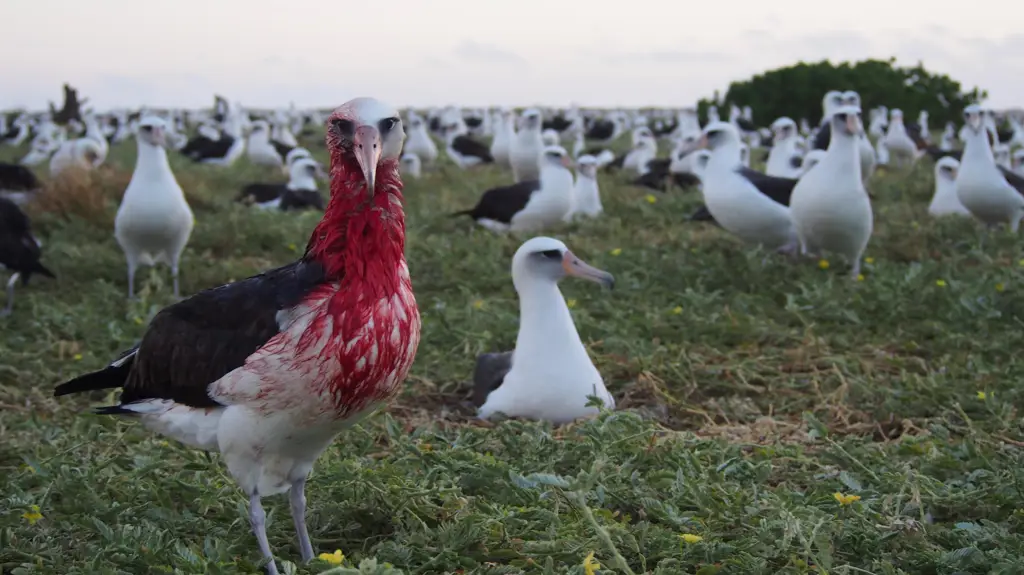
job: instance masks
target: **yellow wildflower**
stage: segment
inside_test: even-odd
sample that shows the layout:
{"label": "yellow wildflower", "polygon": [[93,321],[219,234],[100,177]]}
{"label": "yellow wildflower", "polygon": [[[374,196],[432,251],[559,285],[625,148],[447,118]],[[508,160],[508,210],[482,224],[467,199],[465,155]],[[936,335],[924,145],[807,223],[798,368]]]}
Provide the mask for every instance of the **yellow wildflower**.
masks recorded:
{"label": "yellow wildflower", "polygon": [[1005,289],[1005,285],[1002,283],[996,283],[995,286],[995,290],[998,292],[1003,292]]}
{"label": "yellow wildflower", "polygon": [[345,557],[340,549],[336,549],[333,553],[321,553],[318,557],[320,560],[328,563],[332,565],[340,565]]}
{"label": "yellow wildflower", "polygon": [[22,514],[22,518],[26,519],[30,525],[34,525],[38,521],[44,517],[40,512],[40,509],[38,505],[31,505],[29,510]]}
{"label": "yellow wildflower", "polygon": [[947,283],[946,284],[945,280],[939,279],[940,280],[936,280],[935,284],[939,287],[946,287]]}
{"label": "yellow wildflower", "polygon": [[818,267],[823,270],[825,270],[829,268],[829,264],[828,260],[824,259],[820,259],[818,263]]}
{"label": "yellow wildflower", "polygon": [[1020,259],[1018,262],[1018,265],[1022,267],[1024,267],[1024,259]]}
{"label": "yellow wildflower", "polygon": [[30,473],[35,474],[36,472],[35,468],[27,464],[24,464],[20,467],[24,470],[29,472]]}
{"label": "yellow wildflower", "polygon": [[571,298],[566,300],[567,307],[571,309],[575,307],[577,303],[576,299]]}
{"label": "yellow wildflower", "polygon": [[683,309],[681,306],[677,306],[672,309],[672,313],[677,315],[682,313]]}
{"label": "yellow wildflower", "polygon": [[481,309],[484,305],[484,301],[481,299],[477,299],[472,304],[475,309]]}
{"label": "yellow wildflower", "polygon": [[653,204],[657,202],[657,198],[652,194],[646,194],[645,199],[648,203]]}
{"label": "yellow wildflower", "polygon": [[83,355],[81,354],[76,354],[72,357],[75,361],[79,361],[83,359]]}
{"label": "yellow wildflower", "polygon": [[865,276],[862,274],[858,274],[857,278],[855,279],[860,282],[865,280]]}
{"label": "yellow wildflower", "polygon": [[988,394],[984,391],[978,391],[977,394],[977,398],[984,401],[988,398]]}
{"label": "yellow wildflower", "polygon": [[142,317],[136,316],[133,318],[134,323],[138,325],[142,325],[143,323]]}
{"label": "yellow wildflower", "polygon": [[873,264],[875,260],[871,257],[866,257],[864,260],[865,263],[869,264]]}
{"label": "yellow wildflower", "polygon": [[595,560],[593,551],[591,551],[585,558],[582,564],[586,575],[595,575],[597,569],[601,567],[600,563]]}
{"label": "yellow wildflower", "polygon": [[861,497],[857,495],[846,495],[839,492],[835,492],[833,496],[840,504],[844,506],[849,505],[861,499]]}
{"label": "yellow wildflower", "polygon": [[297,251],[297,247],[295,243],[291,243],[288,245],[288,249],[294,252],[295,251]]}
{"label": "yellow wildflower", "polygon": [[695,534],[685,533],[678,536],[685,542],[691,544],[697,543],[702,541],[703,537]]}
{"label": "yellow wildflower", "polygon": [[622,252],[621,248],[616,248],[612,250],[611,249],[610,254],[613,256],[617,256],[621,254]]}

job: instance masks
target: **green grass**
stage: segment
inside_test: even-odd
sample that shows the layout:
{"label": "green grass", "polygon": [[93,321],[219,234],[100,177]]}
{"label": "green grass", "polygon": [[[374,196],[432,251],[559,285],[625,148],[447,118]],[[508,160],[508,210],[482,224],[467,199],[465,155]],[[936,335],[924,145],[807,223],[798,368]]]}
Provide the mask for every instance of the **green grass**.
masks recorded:
{"label": "green grass", "polygon": [[[476,354],[514,346],[518,303],[509,276],[510,257],[524,238],[496,236],[445,214],[473,204],[481,191],[509,178],[495,168],[462,173],[452,168],[406,185],[409,263],[423,320],[422,344],[405,392],[393,407],[341,436],[319,461],[309,484],[310,529],[317,554],[342,549],[349,567],[374,557],[381,566],[366,573],[584,573],[583,558],[593,551],[603,574],[762,573],[910,574],[1021,573],[1024,567],[1024,421],[1021,417],[1024,332],[1024,257],[1017,239],[1000,230],[980,242],[981,228],[971,221],[934,221],[925,214],[932,187],[931,162],[923,161],[910,176],[880,173],[872,181],[876,222],[862,282],[851,281],[842,262],[788,261],[748,249],[716,228],[684,222],[700,194],[653,194],[626,186],[622,176],[602,176],[605,218],[550,231],[590,263],[614,273],[618,287],[610,293],[586,282],[563,281],[581,335],[620,406],[619,411],[559,429],[531,422],[474,423],[464,394]],[[127,303],[124,260],[111,232],[116,202],[134,162],[134,142],[112,150],[99,209],[34,214],[46,261],[60,281],[40,278],[19,292],[14,315],[0,325],[0,572],[18,574],[258,573],[260,559],[245,516],[246,501],[218,462],[122,421],[84,413],[108,397],[51,398],[53,385],[101,366],[140,337],[149,318],[171,299],[167,268],[139,272],[140,301]],[[197,224],[181,267],[185,295],[294,259],[318,216],[264,213],[231,204],[241,184],[271,176],[241,160],[235,168],[195,167],[175,157],[171,162],[193,203]],[[269,537],[280,561],[298,560],[285,498],[269,498]],[[332,567],[316,561],[297,573],[321,573]],[[841,506],[835,492],[861,497]],[[688,544],[680,534],[697,534],[704,540]],[[43,519],[25,519],[35,504]]]}

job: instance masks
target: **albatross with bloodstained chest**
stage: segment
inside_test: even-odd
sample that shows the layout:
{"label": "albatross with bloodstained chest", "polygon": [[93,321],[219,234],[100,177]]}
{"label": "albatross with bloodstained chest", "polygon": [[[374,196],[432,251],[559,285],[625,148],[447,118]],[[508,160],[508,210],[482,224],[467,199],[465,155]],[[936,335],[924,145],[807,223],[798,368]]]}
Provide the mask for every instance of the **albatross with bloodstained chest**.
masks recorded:
{"label": "albatross with bloodstained chest", "polygon": [[405,135],[396,109],[372,98],[357,98],[336,109],[329,118],[326,142],[330,154],[331,194],[325,214],[313,231],[302,257],[294,262],[241,281],[202,291],[157,313],[138,346],[124,353],[105,369],[79,377],[54,389],[55,396],[100,389],[123,388],[118,404],[97,409],[100,414],[132,417],[149,429],[203,450],[217,451],[249,501],[249,520],[269,575],[279,575],[267,537],[262,497],[288,492],[302,560],[307,563],[315,555],[306,526],[305,484],[316,460],[337,435],[397,395],[411,366],[420,340],[420,319],[404,254],[405,222],[398,158]]}
{"label": "albatross with bloodstained chest", "polygon": [[580,338],[567,305],[557,285],[558,281],[569,275],[596,282],[611,288],[615,283],[612,275],[587,264],[574,255],[562,242],[548,237],[537,237],[527,241],[517,250],[512,263],[512,278],[521,303],[519,329],[514,352],[480,355],[473,377],[473,401],[480,407],[478,417],[486,419],[499,412],[509,416],[543,420],[558,424],[597,414],[597,407],[587,407],[587,396],[597,396],[607,408],[614,409],[615,401],[606,388],[600,373],[593,364]]}

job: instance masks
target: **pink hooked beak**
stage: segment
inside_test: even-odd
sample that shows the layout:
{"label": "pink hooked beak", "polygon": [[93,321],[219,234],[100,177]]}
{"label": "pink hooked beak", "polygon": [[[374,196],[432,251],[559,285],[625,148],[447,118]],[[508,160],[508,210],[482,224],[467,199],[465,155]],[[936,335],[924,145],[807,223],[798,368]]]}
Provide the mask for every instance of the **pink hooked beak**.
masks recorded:
{"label": "pink hooked beak", "polygon": [[153,126],[152,130],[152,134],[153,140],[155,144],[162,147],[166,147],[166,137],[163,128]]}
{"label": "pink hooked beak", "polygon": [[853,114],[849,114],[847,117],[846,122],[847,127],[850,133],[856,135],[859,133],[859,125],[857,116]]}
{"label": "pink hooked beak", "polygon": [[563,270],[569,275],[589,280],[603,285],[611,289],[614,287],[614,277],[609,273],[591,266],[577,257],[570,251],[566,250],[563,255],[562,264]]}
{"label": "pink hooked beak", "polygon": [[382,144],[379,132],[375,126],[363,125],[356,128],[353,140],[355,156],[363,172],[369,194],[374,195],[376,170],[382,153]]}

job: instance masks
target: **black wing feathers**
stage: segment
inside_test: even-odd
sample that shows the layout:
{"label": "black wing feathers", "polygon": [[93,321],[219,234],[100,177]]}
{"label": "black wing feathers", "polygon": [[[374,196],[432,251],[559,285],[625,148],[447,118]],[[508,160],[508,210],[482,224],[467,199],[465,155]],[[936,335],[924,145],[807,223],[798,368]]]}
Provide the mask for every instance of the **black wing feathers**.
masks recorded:
{"label": "black wing feathers", "polygon": [[505,377],[512,367],[512,358],[513,352],[486,353],[478,356],[473,375],[472,403],[478,407],[484,404],[488,395],[502,384]]}
{"label": "black wing feathers", "polygon": [[13,271],[21,273],[23,284],[27,283],[31,275],[37,273],[52,278],[56,276],[40,262],[41,252],[40,248],[31,232],[30,222],[27,216],[13,201],[0,197],[0,264]]}
{"label": "black wing feathers", "polygon": [[485,163],[490,163],[494,161],[493,157],[488,146],[467,136],[458,136],[452,140],[452,147],[455,151],[464,156],[472,156],[480,158]]}
{"label": "black wing feathers", "polygon": [[478,203],[473,209],[457,212],[452,216],[469,215],[475,220],[482,219],[489,219],[509,224],[513,216],[525,207],[533,193],[540,189],[540,180],[527,180],[511,185],[490,189],[484,193]]}
{"label": "black wing feathers", "polygon": [[[131,363],[131,371],[123,382],[122,404],[152,399],[166,399],[196,408],[216,407],[220,405],[207,394],[208,385],[244,364],[247,358],[278,333],[277,312],[297,305],[313,289],[324,281],[324,270],[319,263],[302,260],[241,281],[203,291],[158,313],[146,332]],[[83,376],[57,387],[55,396],[88,388],[88,381],[107,371],[107,379],[114,380],[119,368],[111,366],[100,372]]]}
{"label": "black wing feathers", "polygon": [[831,132],[831,123],[826,121],[819,129],[816,134],[813,144],[814,149],[827,150],[830,142]]}
{"label": "black wing feathers", "polygon": [[799,179],[771,176],[761,172],[745,167],[740,167],[737,171],[752,184],[762,193],[778,203],[788,206],[792,192]]}

